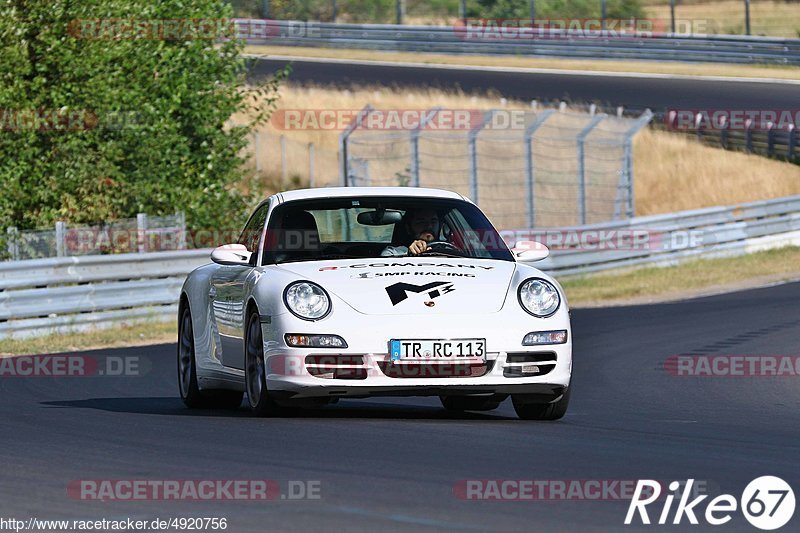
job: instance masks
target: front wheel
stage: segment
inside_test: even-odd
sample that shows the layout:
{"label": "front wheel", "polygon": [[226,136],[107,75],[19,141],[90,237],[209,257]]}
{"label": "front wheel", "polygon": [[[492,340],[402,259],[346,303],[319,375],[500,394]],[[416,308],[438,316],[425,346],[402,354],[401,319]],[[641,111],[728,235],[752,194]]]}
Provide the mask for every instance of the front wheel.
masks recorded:
{"label": "front wheel", "polygon": [[572,387],[568,387],[557,401],[550,403],[534,403],[526,400],[524,396],[512,395],[512,402],[516,413],[520,419],[527,420],[557,420],[563,417],[567,411]]}
{"label": "front wheel", "polygon": [[266,384],[266,371],[263,348],[263,342],[260,319],[258,313],[252,313],[248,319],[245,344],[246,350],[245,378],[248,401],[252,412],[258,416],[266,416],[275,414],[279,407],[269,395]]}

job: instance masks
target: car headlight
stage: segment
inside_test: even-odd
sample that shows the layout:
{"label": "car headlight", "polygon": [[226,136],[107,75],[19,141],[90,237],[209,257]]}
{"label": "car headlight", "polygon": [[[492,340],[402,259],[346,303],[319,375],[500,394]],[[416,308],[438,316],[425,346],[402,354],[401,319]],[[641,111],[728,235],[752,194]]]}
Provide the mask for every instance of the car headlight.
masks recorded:
{"label": "car headlight", "polygon": [[291,284],[284,290],[284,301],[287,307],[293,314],[302,319],[309,320],[318,320],[325,317],[330,311],[331,307],[330,298],[323,288],[314,283],[306,281],[300,281]]}
{"label": "car headlight", "polygon": [[518,297],[520,304],[524,310],[531,314],[540,318],[548,317],[555,313],[560,305],[560,297],[558,292],[554,285],[544,279],[536,278],[532,278],[522,283],[518,290]]}

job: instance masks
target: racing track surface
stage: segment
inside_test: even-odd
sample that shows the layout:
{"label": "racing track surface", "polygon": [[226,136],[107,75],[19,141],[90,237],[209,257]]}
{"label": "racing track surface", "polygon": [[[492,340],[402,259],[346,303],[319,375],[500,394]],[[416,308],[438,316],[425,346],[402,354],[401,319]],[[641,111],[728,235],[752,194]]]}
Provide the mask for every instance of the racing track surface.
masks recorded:
{"label": "racing track surface", "polygon": [[[2,422],[0,486],[0,516],[21,518],[142,518],[182,516],[228,517],[231,531],[515,531],[591,531],[620,529],[628,504],[618,501],[565,501],[533,502],[465,501],[454,497],[453,484],[464,479],[528,479],[551,480],[606,479],[703,479],[738,498],[749,480],[767,474],[783,477],[797,492],[800,485],[800,377],[692,378],[671,376],[660,366],[667,356],[684,353],[729,354],[798,354],[800,282],[671,304],[574,311],[575,371],[571,409],[563,421],[551,423],[517,421],[508,401],[494,412],[450,415],[435,400],[423,398],[352,400],[293,418],[257,419],[242,408],[236,412],[185,410],[177,395],[174,344],[84,354],[95,356],[137,356],[149,371],[142,377],[44,378],[0,378],[0,418]],[[239,479],[320,480],[322,500],[253,502],[86,502],[68,498],[66,488],[71,479]],[[739,514],[719,531],[754,530]],[[797,530],[799,513],[784,530]]]}
{"label": "racing track surface", "polygon": [[[448,89],[460,88],[468,92],[496,89],[505,97],[524,100],[537,99],[544,101],[563,100],[580,103],[594,103],[610,106],[622,105],[628,108],[642,110],[649,107],[656,113],[668,109],[797,109],[800,105],[800,89],[796,84],[618,76],[610,75],[483,71],[479,69],[431,68],[409,66],[356,64],[299,59],[292,61],[293,69],[289,80],[299,83],[315,83],[345,87],[351,85],[395,85],[401,87],[433,86]],[[287,60],[258,58],[251,64],[251,78],[258,79],[267,76],[286,65]]]}

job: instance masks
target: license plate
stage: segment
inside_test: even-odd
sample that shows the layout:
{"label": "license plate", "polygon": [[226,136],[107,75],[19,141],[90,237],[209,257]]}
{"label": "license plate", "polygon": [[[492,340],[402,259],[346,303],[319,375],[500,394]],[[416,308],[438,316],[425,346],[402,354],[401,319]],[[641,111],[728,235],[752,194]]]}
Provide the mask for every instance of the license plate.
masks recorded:
{"label": "license plate", "polygon": [[424,340],[404,340],[392,339],[390,343],[391,360],[396,361],[400,360],[451,361],[470,359],[485,359],[486,350],[485,345],[485,339]]}

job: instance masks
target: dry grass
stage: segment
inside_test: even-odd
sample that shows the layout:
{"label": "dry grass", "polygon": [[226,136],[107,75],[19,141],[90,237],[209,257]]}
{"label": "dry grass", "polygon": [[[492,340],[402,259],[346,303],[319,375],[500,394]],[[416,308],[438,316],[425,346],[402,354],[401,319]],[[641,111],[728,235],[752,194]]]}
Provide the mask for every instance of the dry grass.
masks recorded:
{"label": "dry grass", "polygon": [[[744,3],[740,0],[723,0],[721,1],[700,1],[676,6],[676,19],[693,21],[693,25],[698,33],[719,34],[745,34],[745,20]],[[800,38],[800,2],[753,1],[750,6],[751,34],[792,38]],[[657,5],[648,5],[645,9],[648,17],[666,20],[670,18],[669,1],[663,0]]]}
{"label": "dry grass", "polygon": [[[645,129],[636,137],[634,148],[634,169],[637,215],[644,215],[800,194],[800,166],[756,156],[705,146],[682,134]],[[499,95],[480,96],[429,89],[399,91],[384,87],[353,90],[340,90],[318,87],[299,87],[290,84],[282,87],[278,109],[360,109],[368,103],[379,109],[426,109],[437,106],[454,109],[487,109],[501,107]],[[272,126],[261,134],[262,146],[260,152],[265,169],[279,169],[278,136],[283,133],[287,139],[290,176],[294,176],[298,182],[306,182],[308,175],[308,142],[316,145],[316,185],[338,182],[337,154],[340,130],[281,130]],[[439,187],[459,188],[446,179],[448,165],[456,165],[446,158],[460,155],[464,142],[454,145],[424,145],[442,155],[441,161],[427,171]],[[403,157],[387,161],[384,167],[371,168],[371,175],[393,178],[405,162]],[[521,194],[520,190],[507,190],[496,187],[482,192],[485,201]],[[513,227],[514,221],[497,217],[504,207],[480,202],[498,225]],[[528,109],[527,103],[510,101],[506,103],[506,109]],[[389,146],[395,155],[408,144],[403,136],[395,146]],[[482,150],[491,154],[496,144],[487,142]],[[559,153],[552,151],[545,155],[570,157],[568,152]],[[508,155],[521,156],[515,148]],[[522,143],[506,143],[505,151],[510,146]],[[501,184],[499,173],[494,182]],[[561,121],[566,124],[568,116]]]}
{"label": "dry grass", "polygon": [[799,279],[800,275],[800,248],[792,246],[729,258],[705,259],[691,261],[670,267],[655,267],[614,271],[595,275],[566,277],[559,280],[564,288],[571,306],[594,306],[627,303],[640,303],[687,298],[700,295],[738,290],[766,284]]}
{"label": "dry grass", "polygon": [[174,343],[177,339],[177,328],[174,321],[166,322],[145,323],[127,326],[117,326],[112,328],[65,335],[51,335],[27,339],[0,339],[0,357],[14,355],[27,355],[50,354],[105,348],[112,348],[130,346],[140,346],[165,343]]}
{"label": "dry grass", "polygon": [[654,130],[643,130],[634,142],[634,176],[637,214],[644,215],[730,204],[800,194],[800,166],[755,155],[729,151],[703,145],[689,136]]}
{"label": "dry grass", "polygon": [[551,69],[596,72],[641,73],[696,76],[711,76],[800,80],[800,67],[768,65],[733,65],[710,63],[688,63],[647,61],[591,60],[506,56],[453,55],[403,52],[387,52],[363,50],[332,49],[251,45],[246,47],[246,53],[261,55],[275,55],[358,60],[389,61],[431,64]]}

